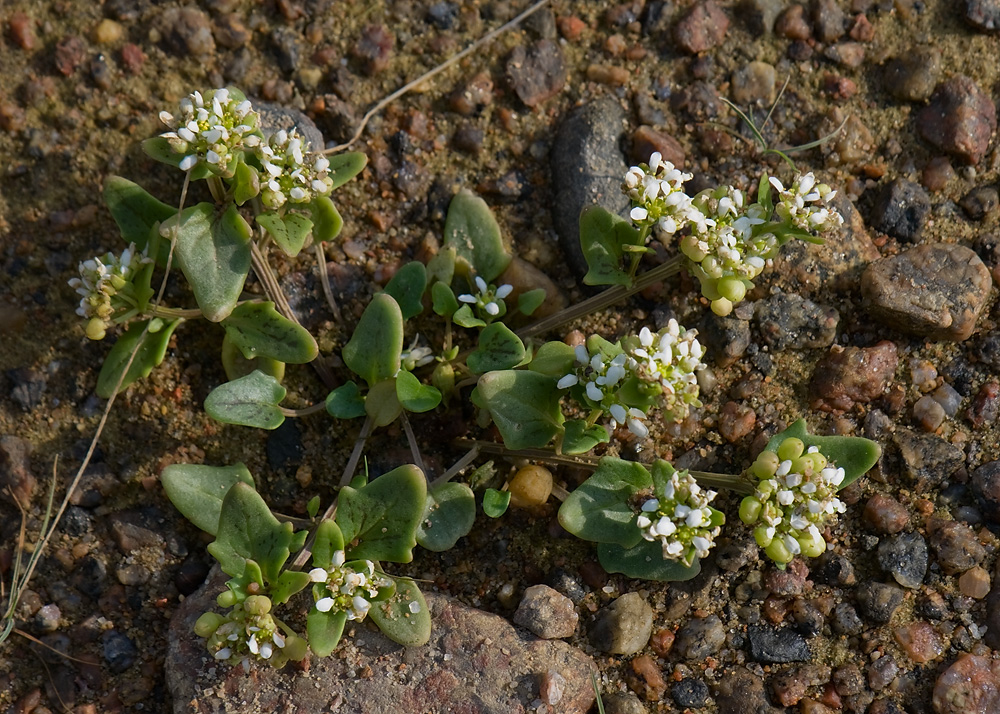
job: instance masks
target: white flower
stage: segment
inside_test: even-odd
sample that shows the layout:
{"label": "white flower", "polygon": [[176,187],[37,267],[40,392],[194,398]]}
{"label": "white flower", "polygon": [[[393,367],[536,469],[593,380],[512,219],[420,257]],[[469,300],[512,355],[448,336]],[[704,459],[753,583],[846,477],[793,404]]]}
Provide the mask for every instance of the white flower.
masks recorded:
{"label": "white flower", "polygon": [[111,326],[116,317],[135,313],[134,301],[125,297],[130,295],[132,289],[131,282],[141,267],[153,261],[144,252],[138,252],[134,242],[118,256],[111,253],[81,262],[78,269],[81,276],[71,279],[67,282],[81,297],[76,313],[88,321],[87,334],[93,339],[101,339],[107,327]]}
{"label": "white flower", "polygon": [[654,152],[650,157],[648,164],[630,167],[621,189],[632,200],[633,206],[630,211],[630,218],[641,228],[656,228],[664,234],[671,235],[683,228],[693,218],[690,214],[692,208],[691,199],[682,189],[683,183],[691,179],[693,175],[682,172],[674,167],[672,163],[663,160],[660,152]]}
{"label": "white flower", "polygon": [[259,147],[261,165],[270,178],[261,192],[261,200],[268,208],[277,209],[289,202],[296,204],[308,204],[314,197],[327,195],[332,191],[333,182],[329,174],[329,162],[324,156],[314,157],[308,155],[309,145],[294,128],[290,131],[279,131],[269,136],[266,143]]}
{"label": "white flower", "polygon": [[513,285],[505,284],[495,288],[487,283],[481,276],[475,276],[474,282],[478,292],[474,294],[461,294],[456,298],[461,302],[476,306],[478,310],[485,312],[487,317],[492,318],[500,316],[505,313],[505,306],[502,301],[513,292]]}
{"label": "white flower", "polygon": [[330,568],[315,568],[309,572],[311,582],[322,584],[322,596],[317,598],[315,602],[316,609],[321,612],[346,612],[348,621],[363,620],[370,609],[370,600],[378,595],[380,589],[388,586],[392,581],[376,572],[373,561],[359,561],[345,565],[345,554],[342,549],[334,553]]}
{"label": "white flower", "polygon": [[235,169],[236,154],[246,145],[251,146],[250,137],[257,139],[258,116],[248,101],[232,97],[228,89],[223,88],[207,93],[204,97],[197,91],[180,101],[180,113],[176,116],[164,111],[159,113],[159,119],[172,130],[160,135],[166,138],[173,152],[184,156],[178,165],[183,170],[190,170],[203,161],[225,176],[232,176]]}
{"label": "white flower", "polygon": [[690,565],[695,557],[705,557],[714,544],[714,538],[721,532],[722,514],[708,505],[717,495],[715,491],[701,489],[687,471],[674,472],[662,491],[664,495],[662,499],[648,498],[641,504],[636,523],[646,541],[660,541],[664,559],[681,559],[685,564]]}

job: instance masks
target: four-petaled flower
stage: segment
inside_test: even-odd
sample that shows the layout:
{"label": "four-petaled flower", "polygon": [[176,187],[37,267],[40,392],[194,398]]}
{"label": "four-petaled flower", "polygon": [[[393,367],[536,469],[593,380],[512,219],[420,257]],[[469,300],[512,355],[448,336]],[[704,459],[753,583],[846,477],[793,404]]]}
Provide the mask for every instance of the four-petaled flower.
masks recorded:
{"label": "four-petaled flower", "polygon": [[204,97],[198,90],[180,101],[180,113],[175,116],[163,110],[158,117],[172,130],[161,135],[166,138],[173,152],[184,155],[178,165],[181,170],[189,170],[201,163],[207,164],[215,173],[228,177],[234,175],[237,153],[244,147],[252,148],[260,145],[260,135],[258,129],[259,118],[248,100],[235,98],[227,88],[208,92]]}
{"label": "four-petaled flower", "polygon": [[116,317],[135,308],[134,304],[127,299],[131,281],[141,266],[152,261],[144,252],[138,252],[133,242],[118,256],[110,253],[79,263],[80,276],[67,281],[81,297],[76,313],[89,321],[85,331],[90,339],[99,340],[103,338]]}
{"label": "four-petaled flower", "polygon": [[460,302],[476,306],[481,312],[485,313],[484,319],[491,320],[497,317],[501,317],[506,311],[503,301],[513,290],[512,285],[506,284],[496,287],[489,285],[481,276],[476,276],[474,281],[478,291],[476,294],[462,294],[457,297]]}
{"label": "four-petaled flower", "polygon": [[349,621],[364,620],[370,608],[371,600],[379,596],[379,590],[390,585],[392,581],[375,571],[374,562],[367,560],[345,563],[346,556],[344,550],[338,550],[333,555],[329,568],[317,567],[308,572],[311,582],[321,584],[321,596],[316,599],[315,606],[319,612],[345,612]]}
{"label": "four-petaled flower", "polygon": [[268,137],[266,144],[261,145],[259,149],[261,164],[263,169],[261,199],[268,208],[277,209],[289,202],[296,204],[307,204],[316,196],[325,196],[332,192],[333,182],[329,175],[330,161],[321,155],[313,157],[308,154],[309,144],[293,129],[288,131],[281,130]]}
{"label": "four-petaled flower", "polygon": [[714,491],[702,489],[687,471],[675,471],[660,492],[646,499],[641,503],[636,522],[645,540],[661,542],[664,559],[679,560],[689,567],[695,557],[704,558],[714,545],[714,540],[720,532],[724,517],[722,513],[708,505],[718,494]]}

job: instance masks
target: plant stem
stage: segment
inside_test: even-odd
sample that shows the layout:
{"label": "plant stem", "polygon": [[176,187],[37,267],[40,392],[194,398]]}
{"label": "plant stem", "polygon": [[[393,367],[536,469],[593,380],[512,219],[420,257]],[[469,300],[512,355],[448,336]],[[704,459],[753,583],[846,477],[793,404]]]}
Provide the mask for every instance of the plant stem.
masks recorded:
{"label": "plant stem", "polygon": [[413,463],[426,475],[426,469],[418,443],[405,410],[400,413],[401,420],[414,461]]}
{"label": "plant stem", "polygon": [[657,267],[638,275],[631,286],[614,286],[594,296],[517,331],[516,335],[522,339],[549,331],[583,316],[599,311],[617,303],[681,271],[684,261],[684,255],[676,255]]}
{"label": "plant stem", "polygon": [[478,445],[474,445],[466,454],[442,474],[429,483],[428,488],[431,490],[448,482],[477,458],[480,452]]}
{"label": "plant stem", "polygon": [[326,402],[321,402],[299,409],[295,409],[278,406],[284,416],[288,417],[303,417],[318,413],[324,412],[326,409]]}
{"label": "plant stem", "polygon": [[203,314],[201,310],[197,308],[172,308],[168,307],[151,305],[146,311],[146,314],[156,317],[161,317],[170,319],[185,318],[200,318]]}
{"label": "plant stem", "polygon": [[326,257],[321,243],[315,243],[314,249],[320,281],[325,297],[337,323],[342,323],[342,316],[338,305],[335,299],[326,266]]}
{"label": "plant stem", "polygon": [[729,490],[741,495],[748,495],[753,493],[755,489],[754,485],[740,475],[724,474],[691,470],[689,470],[690,475],[694,477],[699,484],[704,487],[720,488]]}
{"label": "plant stem", "polygon": [[351,480],[363,453],[364,446],[368,437],[374,429],[374,420],[369,416],[367,416],[360,432],[356,440],[354,449],[342,475],[340,483],[341,487],[348,485]]}

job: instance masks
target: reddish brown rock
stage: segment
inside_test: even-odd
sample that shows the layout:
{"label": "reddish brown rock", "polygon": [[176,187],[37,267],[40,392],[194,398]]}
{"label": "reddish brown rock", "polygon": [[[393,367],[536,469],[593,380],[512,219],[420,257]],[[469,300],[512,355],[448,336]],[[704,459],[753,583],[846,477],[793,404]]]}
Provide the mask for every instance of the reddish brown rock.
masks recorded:
{"label": "reddish brown rock", "polygon": [[9,17],[8,24],[8,30],[11,38],[17,46],[24,50],[30,51],[36,48],[37,40],[34,30],[34,21],[22,12],[16,12]]}
{"label": "reddish brown rock", "polygon": [[894,629],[893,634],[898,644],[912,661],[922,664],[929,662],[940,656],[944,649],[941,637],[932,625],[925,621],[917,621]]}
{"label": "reddish brown rock", "polygon": [[632,134],[632,158],[637,163],[646,163],[653,152],[659,152],[663,160],[670,162],[676,167],[683,168],[685,161],[685,154],[683,146],[672,136],[658,131],[647,125],[642,125]]}
{"label": "reddish brown rock", "polygon": [[647,653],[634,658],[631,662],[631,669],[635,676],[629,677],[629,685],[634,691],[647,701],[658,701],[663,698],[667,688],[667,683],[661,671],[654,658]]}
{"label": "reddish brown rock", "polygon": [[935,714],[992,714],[1000,710],[1000,661],[992,661],[984,657],[968,654],[962,654],[957,661],[939,676],[933,690],[932,701]]}
{"label": "reddish brown rock", "polygon": [[907,509],[893,497],[882,494],[876,494],[867,501],[863,514],[863,519],[875,532],[885,534],[894,534],[903,530],[909,521],[909,515]]}
{"label": "reddish brown rock", "polygon": [[558,94],[566,84],[567,71],[562,51],[556,42],[546,39],[542,39],[528,46],[519,46],[514,49],[506,63],[507,76],[512,89],[526,106],[533,108]]}
{"label": "reddish brown rock", "polygon": [[828,412],[841,412],[849,410],[857,403],[867,403],[882,395],[888,387],[898,363],[897,348],[893,342],[883,341],[869,348],[834,346],[831,351],[817,366],[810,384],[810,393],[813,399],[813,407]]}
{"label": "reddish brown rock", "polygon": [[940,149],[971,165],[977,164],[988,150],[991,137],[997,126],[996,111],[993,101],[989,95],[981,90],[972,79],[963,75],[957,75],[937,85],[928,105],[917,114],[917,130],[921,137]]}
{"label": "reddish brown rock", "polygon": [[724,405],[719,417],[719,432],[730,444],[738,441],[752,432],[756,421],[756,415],[752,407],[745,404],[733,401],[729,401]]}
{"label": "reddish brown rock", "polygon": [[720,6],[713,0],[700,0],[691,9],[677,24],[674,28],[673,35],[675,41],[681,50],[690,54],[697,54],[713,48],[722,43],[729,25],[729,18]]}

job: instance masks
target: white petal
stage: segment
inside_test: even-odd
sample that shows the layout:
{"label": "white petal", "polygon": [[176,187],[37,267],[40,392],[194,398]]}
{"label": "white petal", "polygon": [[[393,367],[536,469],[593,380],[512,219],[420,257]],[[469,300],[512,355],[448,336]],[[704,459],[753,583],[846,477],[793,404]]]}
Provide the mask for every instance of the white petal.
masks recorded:
{"label": "white petal", "polygon": [[213,655],[216,660],[224,660],[230,658],[232,653],[231,649],[228,647],[224,647],[219,650]]}
{"label": "white petal", "polygon": [[557,389],[565,389],[573,386],[578,383],[578,377],[574,374],[568,374],[561,378],[557,383]]}
{"label": "white petal", "polygon": [[309,577],[311,582],[315,583],[326,582],[329,574],[326,569],[317,567],[309,571]]}
{"label": "white petal", "polygon": [[316,602],[316,609],[321,612],[328,612],[333,608],[334,602],[332,598],[326,597],[327,598],[322,598]]}

